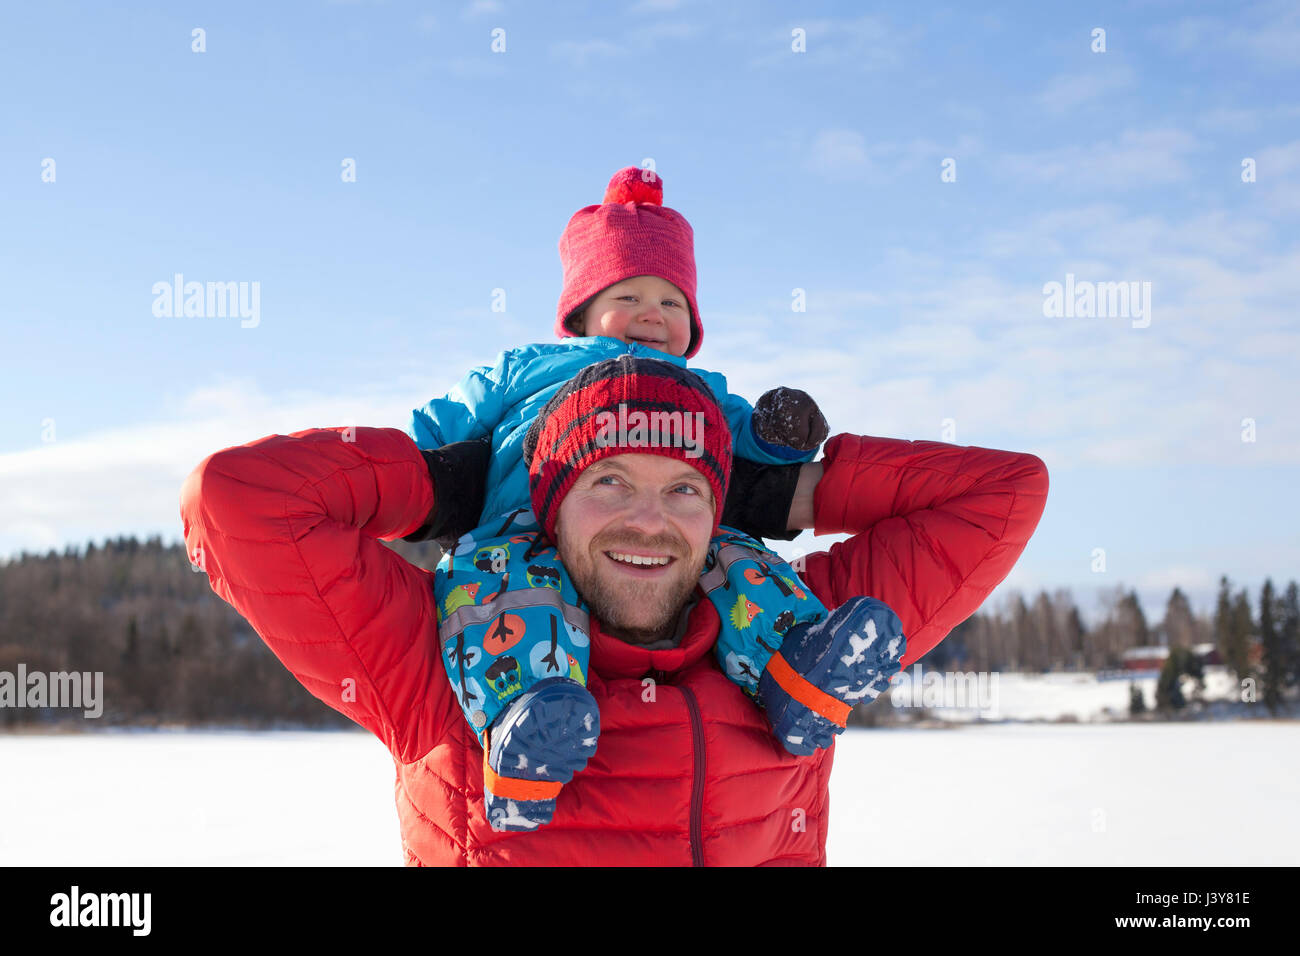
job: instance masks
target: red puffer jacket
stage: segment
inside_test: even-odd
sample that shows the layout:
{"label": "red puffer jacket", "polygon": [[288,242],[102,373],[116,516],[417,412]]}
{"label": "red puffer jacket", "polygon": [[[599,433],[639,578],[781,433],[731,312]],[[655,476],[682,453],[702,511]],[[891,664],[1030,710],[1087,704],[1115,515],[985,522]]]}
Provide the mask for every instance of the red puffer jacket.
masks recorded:
{"label": "red puffer jacket", "polygon": [[[463,718],[442,668],[431,576],[381,544],[417,529],[433,507],[433,493],[423,458],[410,438],[398,429],[356,428],[350,442],[340,427],[269,437],[210,455],[188,476],[180,507],[191,560],[205,569],[216,593],[239,610],[308,691],[379,736],[397,763],[396,795],[406,864],[825,865],[831,750],[798,759],[780,748],[760,711],[720,672],[711,651],[720,623],[709,601],[697,602],[686,637],[676,649],[648,651],[602,635],[594,621],[589,686],[601,709],[602,731],[595,757],[562,791],[553,824],[532,833],[496,833],[482,815],[482,751]],[[1046,468],[1036,456],[938,443],[838,435],[827,444],[814,504],[816,533],[852,532],[855,536],[807,559],[803,578],[828,608],[861,593],[886,601],[903,620],[908,644],[904,667],[921,657],[977,607],[1011,569],[1038,523],[1049,489]]]}

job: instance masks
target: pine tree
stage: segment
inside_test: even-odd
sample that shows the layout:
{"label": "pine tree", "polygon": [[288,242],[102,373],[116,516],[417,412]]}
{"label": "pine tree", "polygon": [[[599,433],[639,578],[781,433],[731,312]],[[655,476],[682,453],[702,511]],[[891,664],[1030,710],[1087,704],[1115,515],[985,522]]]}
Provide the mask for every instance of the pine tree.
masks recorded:
{"label": "pine tree", "polygon": [[1228,620],[1227,647],[1223,660],[1239,681],[1253,674],[1250,649],[1254,632],[1254,623],[1247,593],[1244,589],[1236,595]]}
{"label": "pine tree", "polygon": [[1261,699],[1268,707],[1271,713],[1275,715],[1281,702],[1287,665],[1277,622],[1276,600],[1271,579],[1266,579],[1261,592],[1259,619],[1259,630],[1261,645]]}
{"label": "pine tree", "polygon": [[1131,716],[1136,716],[1145,713],[1147,709],[1144,696],[1140,688],[1135,682],[1130,682],[1130,700],[1129,711]]}
{"label": "pine tree", "polygon": [[1220,580],[1220,586],[1213,618],[1213,640],[1220,659],[1227,666],[1230,656],[1230,644],[1232,617],[1232,602],[1228,578],[1224,574]]}
{"label": "pine tree", "polygon": [[1071,669],[1080,670],[1086,666],[1085,647],[1086,628],[1083,623],[1077,606],[1071,603],[1066,624],[1066,640],[1070,655]]}
{"label": "pine tree", "polygon": [[1168,712],[1180,710],[1187,704],[1181,688],[1181,679],[1187,667],[1187,659],[1191,656],[1189,650],[1182,648],[1173,648],[1166,659],[1157,680],[1156,695],[1156,706],[1159,711]]}
{"label": "pine tree", "polygon": [[1292,580],[1289,584],[1280,605],[1281,611],[1281,619],[1279,627],[1283,659],[1287,662],[1286,671],[1285,686],[1292,687],[1300,683],[1300,599],[1296,581]]}
{"label": "pine tree", "polygon": [[1167,646],[1172,647],[1191,647],[1195,642],[1196,627],[1188,599],[1179,587],[1175,587],[1167,603],[1163,624]]}

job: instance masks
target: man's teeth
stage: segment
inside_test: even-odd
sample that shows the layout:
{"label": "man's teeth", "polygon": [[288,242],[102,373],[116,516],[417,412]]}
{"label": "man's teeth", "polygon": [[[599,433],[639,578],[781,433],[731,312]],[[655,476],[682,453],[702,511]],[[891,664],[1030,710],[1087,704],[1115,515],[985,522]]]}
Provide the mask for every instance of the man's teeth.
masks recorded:
{"label": "man's teeth", "polygon": [[660,566],[665,565],[672,559],[668,557],[652,557],[626,554],[615,552],[605,552],[613,559],[622,562],[637,565],[651,565]]}

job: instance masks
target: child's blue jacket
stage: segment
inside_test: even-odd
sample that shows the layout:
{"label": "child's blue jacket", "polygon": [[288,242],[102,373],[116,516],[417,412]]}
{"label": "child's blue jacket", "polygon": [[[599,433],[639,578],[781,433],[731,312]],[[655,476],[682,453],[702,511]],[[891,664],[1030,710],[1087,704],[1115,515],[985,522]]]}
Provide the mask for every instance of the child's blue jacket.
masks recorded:
{"label": "child's blue jacket", "polygon": [[[558,343],[532,344],[500,353],[494,366],[474,367],[444,396],[415,409],[407,431],[420,449],[432,449],[449,443],[491,436],[493,452],[488,474],[486,495],[480,523],[502,514],[530,506],[527,470],[521,456],[527,428],[554,393],[584,367],[625,354],[657,359],[688,367],[685,359],[642,345],[602,336],[568,338]],[[765,465],[812,461],[817,449],[804,452],[767,443],[753,433],[751,404],[743,398],[729,393],[723,375],[692,368],[708,384],[722,408],[732,432],[734,455]]]}

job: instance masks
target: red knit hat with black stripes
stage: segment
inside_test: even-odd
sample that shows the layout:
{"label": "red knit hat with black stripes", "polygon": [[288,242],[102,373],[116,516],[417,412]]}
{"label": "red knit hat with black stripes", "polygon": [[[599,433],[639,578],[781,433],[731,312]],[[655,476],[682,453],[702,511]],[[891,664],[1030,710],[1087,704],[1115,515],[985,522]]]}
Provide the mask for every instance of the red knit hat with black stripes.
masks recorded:
{"label": "red knit hat with black stripes", "polygon": [[707,384],[696,373],[670,362],[626,354],[587,367],[559,389],[537,416],[524,438],[523,455],[528,469],[534,516],[553,541],[559,506],[583,470],[603,458],[626,453],[654,454],[679,459],[696,468],[707,479],[714,496],[714,535],[718,530],[731,471],[732,437],[725,415]]}
{"label": "red knit hat with black stripes", "polygon": [[687,299],[690,313],[691,335],[684,357],[691,358],[701,349],[703,331],[696,300],[696,272],[692,226],[679,212],[663,205],[663,180],[654,170],[628,166],[616,172],[607,185],[602,203],[584,207],[572,215],[558,243],[563,271],[563,287],[558,305],[555,331],[560,338],[582,334],[566,324],[571,315],[603,290],[626,279],[644,274],[659,277],[675,285]]}

